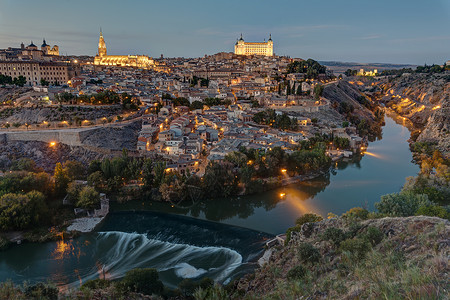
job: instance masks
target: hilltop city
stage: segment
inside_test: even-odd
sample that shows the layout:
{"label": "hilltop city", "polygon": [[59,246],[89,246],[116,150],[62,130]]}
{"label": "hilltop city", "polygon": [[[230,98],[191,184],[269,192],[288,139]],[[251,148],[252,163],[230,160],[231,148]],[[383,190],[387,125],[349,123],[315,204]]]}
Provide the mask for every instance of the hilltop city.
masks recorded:
{"label": "hilltop city", "polygon": [[[49,45],[44,37],[40,48],[32,41],[0,50],[0,251],[4,251],[0,263],[0,299],[60,299],[297,299],[444,299],[448,285],[450,171],[449,106],[450,60],[440,65],[407,65],[322,62],[312,59],[277,55],[277,34],[265,33],[258,42],[248,42],[244,32],[222,52],[201,57],[152,57],[141,54],[117,55],[108,45],[108,35],[100,29],[97,52],[84,55],[61,55],[64,45]],[[43,278],[55,281],[43,284]]]}

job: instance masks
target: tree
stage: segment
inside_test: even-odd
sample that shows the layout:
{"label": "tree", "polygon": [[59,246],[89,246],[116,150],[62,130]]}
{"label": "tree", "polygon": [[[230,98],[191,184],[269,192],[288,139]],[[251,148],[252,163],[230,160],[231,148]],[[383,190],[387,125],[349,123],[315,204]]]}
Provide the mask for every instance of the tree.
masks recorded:
{"label": "tree", "polygon": [[86,170],[85,166],[81,163],[77,161],[65,161],[63,165],[64,169],[66,170],[67,174],[71,180],[76,180],[74,179],[80,180],[85,179],[86,174]]}
{"label": "tree", "polygon": [[23,87],[26,83],[26,78],[24,76],[20,75],[19,77],[13,79],[13,84],[18,86]]}
{"label": "tree", "polygon": [[150,159],[146,159],[143,163],[142,172],[142,180],[145,189],[151,189],[154,183],[154,177],[155,177],[153,173],[153,163]]}
{"label": "tree", "polygon": [[43,79],[41,79],[40,82],[41,86],[49,86],[49,82],[47,80]]}
{"label": "tree", "polygon": [[104,187],[105,183],[105,179],[103,173],[100,171],[95,171],[88,176],[87,180],[89,185],[99,190],[100,190]]}
{"label": "tree", "polygon": [[40,225],[43,221],[47,219],[48,213],[48,208],[45,202],[45,197],[41,192],[33,191],[24,195],[11,193],[6,194],[0,197],[0,229],[5,230],[20,230],[30,228],[31,226]]}
{"label": "tree", "polygon": [[55,166],[54,176],[55,184],[55,192],[57,196],[63,196],[66,192],[67,187],[69,182],[70,182],[70,178],[67,172],[62,166],[62,164],[58,162]]}
{"label": "tree", "polygon": [[199,101],[193,101],[191,105],[190,103],[190,110],[203,109],[203,104],[204,106],[203,102]]}
{"label": "tree", "polygon": [[77,202],[79,198],[80,193],[84,186],[84,185],[78,182],[74,181],[70,183],[69,184],[67,190],[68,199],[72,204]]}
{"label": "tree", "polygon": [[85,186],[79,193],[78,201],[77,201],[75,206],[89,209],[93,209],[99,207],[100,201],[100,196],[98,192],[93,187],[89,186]]}
{"label": "tree", "polygon": [[300,82],[299,86],[298,86],[296,94],[299,95],[303,94],[302,93],[302,82]]}
{"label": "tree", "polygon": [[321,96],[322,96],[324,88],[323,85],[319,84],[315,85],[314,89],[313,93],[314,92],[315,99],[319,100]]}
{"label": "tree", "polygon": [[205,194],[212,198],[229,197],[227,196],[236,195],[238,186],[237,174],[235,174],[233,165],[228,162],[219,163],[213,161],[208,164],[205,171],[205,175],[203,177],[203,181]]}

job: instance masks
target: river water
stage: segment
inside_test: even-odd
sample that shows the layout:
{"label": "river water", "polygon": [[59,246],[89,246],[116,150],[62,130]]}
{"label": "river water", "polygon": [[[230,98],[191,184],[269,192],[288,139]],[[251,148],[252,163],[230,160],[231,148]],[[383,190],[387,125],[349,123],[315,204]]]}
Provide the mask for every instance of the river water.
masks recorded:
{"label": "river water", "polygon": [[184,278],[198,279],[206,276],[221,282],[226,282],[254,268],[256,258],[262,254],[264,242],[274,235],[284,232],[295,223],[296,218],[307,212],[313,212],[326,216],[329,212],[341,214],[353,207],[359,206],[374,210],[374,203],[379,201],[381,195],[399,191],[406,177],[416,175],[420,168],[411,162],[412,158],[408,145],[409,130],[387,116],[382,140],[371,143],[363,157],[335,164],[329,175],[259,194],[239,198],[200,202],[188,207],[174,207],[165,203],[134,202],[113,206],[113,211],[96,231],[75,239],[41,244],[22,244],[0,253],[0,281],[10,279],[15,282],[52,280],[61,286],[75,287],[85,280],[96,278],[121,278],[127,270],[140,267],[150,267],[157,268],[164,283],[173,288]]}

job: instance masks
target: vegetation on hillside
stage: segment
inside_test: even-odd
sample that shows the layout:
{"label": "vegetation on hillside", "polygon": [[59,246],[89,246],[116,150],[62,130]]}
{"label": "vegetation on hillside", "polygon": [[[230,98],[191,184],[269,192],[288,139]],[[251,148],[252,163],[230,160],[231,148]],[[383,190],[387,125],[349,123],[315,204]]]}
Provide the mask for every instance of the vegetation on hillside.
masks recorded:
{"label": "vegetation on hillside", "polygon": [[305,74],[305,78],[312,79],[317,79],[320,73],[321,74],[325,74],[326,72],[326,67],[322,65],[316,61],[312,59],[308,59],[308,60],[299,61],[295,61],[287,65],[287,73],[303,73]]}

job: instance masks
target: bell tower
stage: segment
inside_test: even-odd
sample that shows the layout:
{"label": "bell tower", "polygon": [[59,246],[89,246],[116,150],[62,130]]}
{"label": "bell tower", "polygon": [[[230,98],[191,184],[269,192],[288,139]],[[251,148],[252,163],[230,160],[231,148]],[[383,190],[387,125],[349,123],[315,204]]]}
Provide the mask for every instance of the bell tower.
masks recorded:
{"label": "bell tower", "polygon": [[101,28],[100,29],[100,34],[98,48],[98,55],[102,57],[105,56],[107,56],[107,51],[105,42],[103,36]]}

